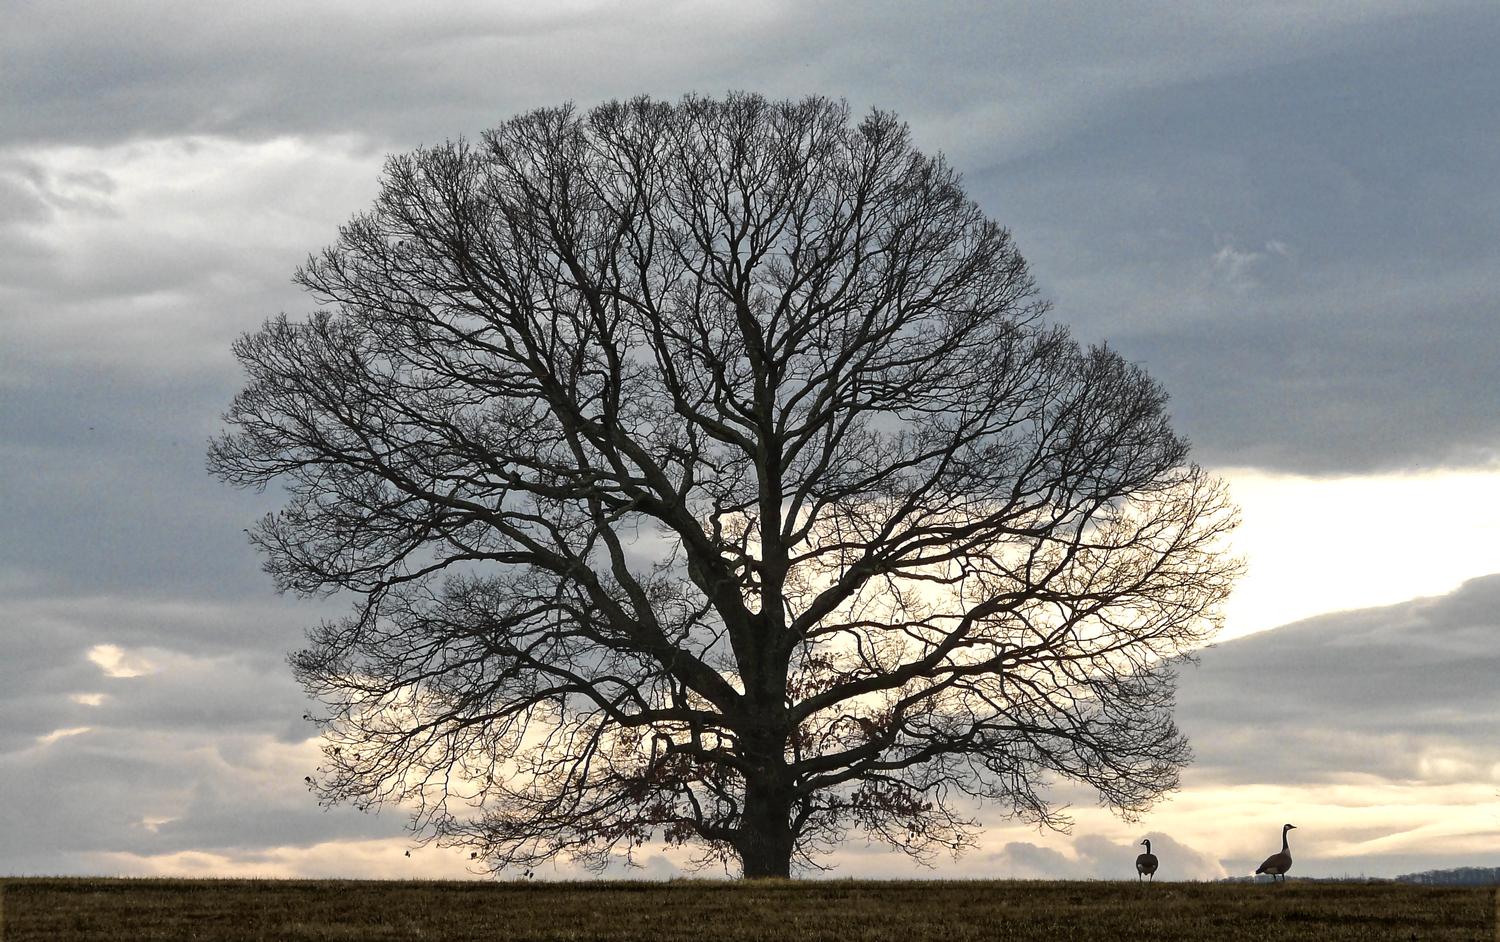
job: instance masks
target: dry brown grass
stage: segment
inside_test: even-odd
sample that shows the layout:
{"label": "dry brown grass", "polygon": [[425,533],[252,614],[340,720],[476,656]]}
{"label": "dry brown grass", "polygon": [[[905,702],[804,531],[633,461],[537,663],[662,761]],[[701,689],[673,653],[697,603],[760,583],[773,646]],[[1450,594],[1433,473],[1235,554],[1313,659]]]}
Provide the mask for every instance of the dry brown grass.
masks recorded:
{"label": "dry brown grass", "polygon": [[526,884],[328,881],[59,879],[0,880],[2,942],[71,942],[75,940],[467,940],[720,940],[724,942],[905,940],[955,942],[1011,940],[1321,940],[1490,940],[1496,938],[1493,889],[1375,884],[1290,883],[1279,885],[1104,882],[902,882],[816,881]]}

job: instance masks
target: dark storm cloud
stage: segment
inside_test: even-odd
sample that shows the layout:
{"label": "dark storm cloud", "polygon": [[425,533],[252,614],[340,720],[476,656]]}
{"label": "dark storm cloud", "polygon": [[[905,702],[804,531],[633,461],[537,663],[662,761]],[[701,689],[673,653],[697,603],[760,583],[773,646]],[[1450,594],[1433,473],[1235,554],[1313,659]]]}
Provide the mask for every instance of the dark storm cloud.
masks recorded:
{"label": "dark storm cloud", "polygon": [[269,509],[268,498],[241,493],[210,479],[204,470],[204,445],[218,426],[217,415],[232,394],[229,377],[217,382],[176,378],[160,383],[104,374],[96,369],[53,367],[34,382],[5,389],[6,411],[0,422],[0,471],[6,491],[5,540],[0,541],[0,568],[45,580],[48,592],[69,596],[143,592],[151,596],[205,599],[265,593],[269,585],[242,530]]}
{"label": "dark storm cloud", "polygon": [[1494,364],[1500,361],[1500,306],[1486,293],[1500,295],[1500,282],[1490,287],[1491,274],[1477,271],[1452,289],[1416,278],[1402,286],[1382,281],[1372,268],[1369,281],[1349,284],[1344,292],[1330,285],[1310,298],[1267,302],[1262,323],[1238,322],[1235,310],[1167,333],[1121,331],[1115,345],[1134,359],[1143,360],[1174,394],[1171,409],[1179,427],[1190,431],[1198,461],[1214,465],[1236,465],[1307,474],[1350,474],[1493,466],[1500,457],[1500,410],[1497,406]]}
{"label": "dark storm cloud", "polygon": [[1500,160],[1490,116],[1500,112],[1500,67],[1490,52],[1500,40],[1500,19],[1439,14],[1389,30],[1365,30],[1300,62],[1251,65],[1234,74],[1184,82],[1116,99],[1045,151],[970,176],[985,203],[1011,224],[1058,303],[1058,316],[1147,364],[1174,395],[1174,413],[1197,444],[1199,460],[1309,473],[1331,473],[1490,463],[1500,456],[1500,411],[1492,366],[1500,356],[1500,275],[1494,247],[1500,243]]}
{"label": "dark storm cloud", "polygon": [[1194,781],[1233,784],[1355,781],[1362,778],[1429,783],[1487,781],[1500,767],[1500,684],[1500,574],[1467,582],[1451,594],[1380,608],[1331,614],[1221,644],[1203,652],[1199,666],[1186,668],[1180,682],[1178,721],[1191,738],[1198,758],[1193,768]]}

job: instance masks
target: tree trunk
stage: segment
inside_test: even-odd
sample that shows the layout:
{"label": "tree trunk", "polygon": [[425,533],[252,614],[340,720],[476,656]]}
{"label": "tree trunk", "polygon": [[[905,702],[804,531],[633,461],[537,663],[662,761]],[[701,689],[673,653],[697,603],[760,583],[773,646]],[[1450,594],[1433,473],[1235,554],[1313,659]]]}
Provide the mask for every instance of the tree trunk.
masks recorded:
{"label": "tree trunk", "polygon": [[736,848],[741,858],[744,878],[789,877],[794,840],[790,824],[791,789],[779,783],[752,780],[747,781],[745,807]]}

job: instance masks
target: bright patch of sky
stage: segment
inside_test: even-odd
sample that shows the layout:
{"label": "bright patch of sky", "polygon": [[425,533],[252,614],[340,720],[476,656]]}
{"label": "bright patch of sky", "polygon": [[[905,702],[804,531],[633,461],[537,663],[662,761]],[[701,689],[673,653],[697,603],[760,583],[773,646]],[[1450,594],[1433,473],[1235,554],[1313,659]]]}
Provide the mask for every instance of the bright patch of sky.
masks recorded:
{"label": "bright patch of sky", "polygon": [[39,745],[46,746],[51,745],[65,738],[84,734],[92,731],[92,727],[83,726],[59,729],[37,737],[36,741]]}
{"label": "bright patch of sky", "polygon": [[1221,641],[1328,612],[1386,605],[1415,597],[1446,594],[1470,578],[1500,571],[1500,472],[1454,471],[1406,475],[1312,478],[1237,469],[1223,472],[1242,513],[1242,524],[1235,537],[1235,549],[1249,560],[1249,567],[1226,608],[1226,624]]}
{"label": "bright patch of sky", "polygon": [[97,665],[107,678],[137,678],[153,672],[157,668],[150,660],[139,654],[125,651],[117,645],[104,644],[91,647],[87,653],[88,659]]}

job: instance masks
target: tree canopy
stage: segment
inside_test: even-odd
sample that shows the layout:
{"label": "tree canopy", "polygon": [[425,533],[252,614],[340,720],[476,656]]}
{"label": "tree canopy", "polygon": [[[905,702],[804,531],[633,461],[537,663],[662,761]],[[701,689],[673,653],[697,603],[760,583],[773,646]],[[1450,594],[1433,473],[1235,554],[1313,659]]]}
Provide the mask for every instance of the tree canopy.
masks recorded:
{"label": "tree canopy", "polygon": [[1128,816],[1173,788],[1189,749],[1172,720],[1172,661],[1210,636],[1239,564],[1222,551],[1235,511],[1170,427],[1162,388],[1105,346],[1084,348],[1053,323],[1008,232],[983,214],[945,160],[918,152],[897,117],[880,111],[853,121],[846,105],[820,98],[781,102],[742,94],[537,110],[483,135],[388,158],[378,200],[296,273],[320,307],[305,319],[275,318],[234,347],[248,377],[209,456],[212,471],[236,485],[281,487],[287,502],[252,534],[281,590],[353,594],[352,615],[314,628],[292,667],[322,709],[325,761],[315,785],[325,800],[411,806],[419,835],[465,846],[495,870],[565,855],[594,865],[653,840],[689,845],[752,876],[785,875],[859,832],[921,856],[971,843],[979,804],[1059,826],[1047,781],[1077,779]]}

